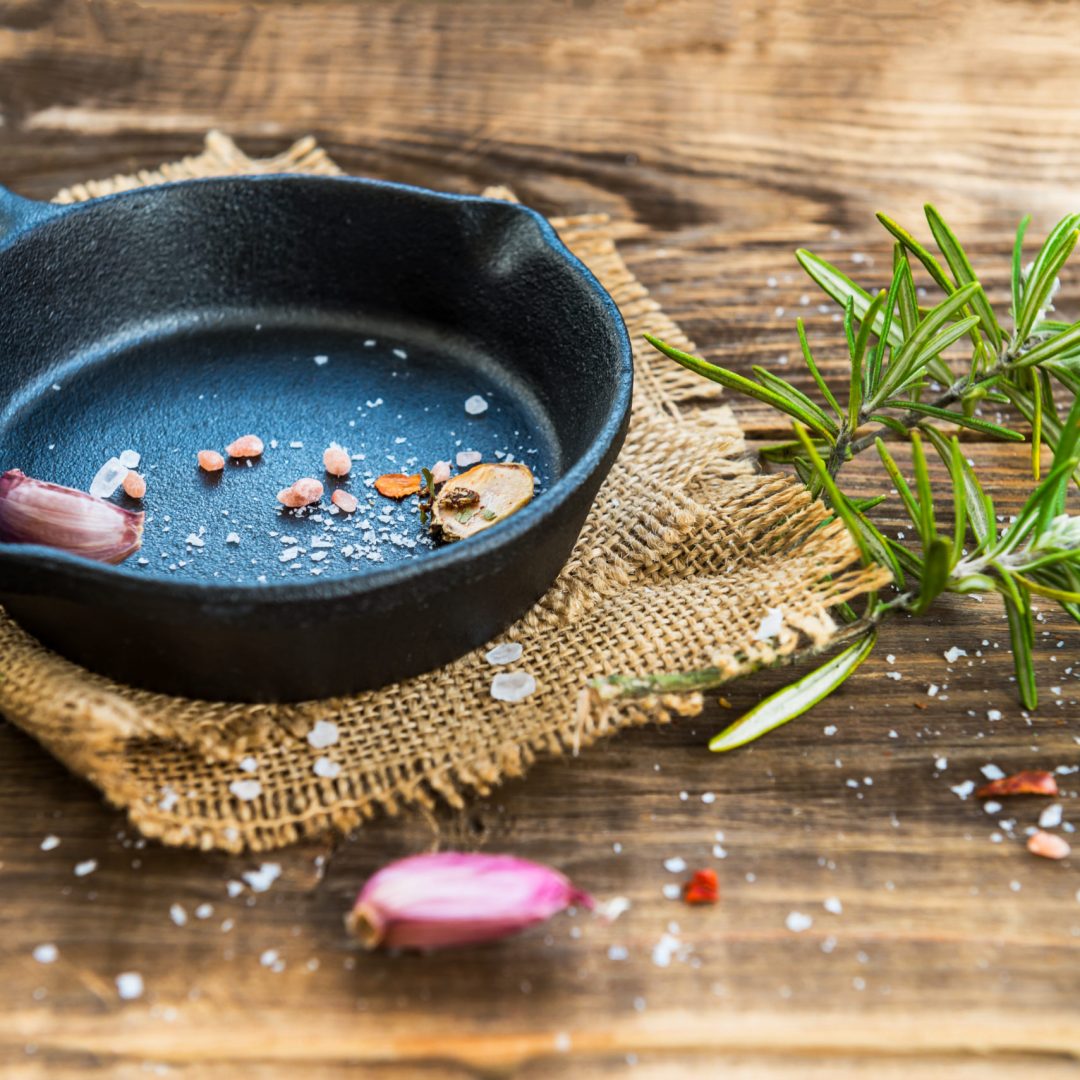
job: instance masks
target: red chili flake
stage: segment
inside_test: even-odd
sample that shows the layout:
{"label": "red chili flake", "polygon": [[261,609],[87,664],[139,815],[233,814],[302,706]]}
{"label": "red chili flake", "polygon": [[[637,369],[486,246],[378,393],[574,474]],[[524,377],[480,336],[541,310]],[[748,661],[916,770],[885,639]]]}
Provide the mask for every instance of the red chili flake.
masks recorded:
{"label": "red chili flake", "polygon": [[376,479],[374,485],[379,493],[390,498],[401,499],[420,491],[422,480],[421,474],[408,475],[396,473],[382,475]]}
{"label": "red chili flake", "polygon": [[1021,795],[1057,796],[1060,792],[1054,775],[1047,771],[1026,770],[988,783],[977,789],[976,795],[982,798]]}
{"label": "red chili flake", "polygon": [[690,881],[685,883],[683,889],[683,899],[687,904],[696,905],[717,903],[719,899],[719,889],[717,875],[713,869],[708,868],[695,871]]}
{"label": "red chili flake", "polygon": [[1041,830],[1034,833],[1027,841],[1027,848],[1032,853],[1048,859],[1059,860],[1068,857],[1071,852],[1071,847],[1062,837]]}

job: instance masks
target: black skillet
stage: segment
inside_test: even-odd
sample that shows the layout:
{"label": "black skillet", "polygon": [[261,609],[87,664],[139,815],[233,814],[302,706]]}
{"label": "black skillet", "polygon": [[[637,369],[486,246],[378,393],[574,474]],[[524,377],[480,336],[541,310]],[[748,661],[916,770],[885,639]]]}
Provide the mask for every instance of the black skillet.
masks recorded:
{"label": "black skillet", "polygon": [[[614,302],[539,215],[518,205],[357,179],[284,176],[192,181],[133,191],[74,206],[43,205],[0,191],[0,471],[17,467],[30,476],[86,490],[101,463],[125,449],[137,450],[148,485],[144,549],[116,568],[40,546],[0,544],[0,602],[23,627],[67,657],[114,678],[160,691],[223,700],[301,700],[372,688],[442,665],[499,633],[541,596],[563,565],[625,434],[632,388],[632,352]],[[509,519],[455,545],[427,546],[413,499],[391,504],[367,485],[382,472],[407,472],[468,452],[528,463],[540,480],[535,500]],[[277,505],[275,493],[303,475],[323,480],[321,452],[333,440],[360,456],[346,485],[362,502],[350,522],[326,512],[296,516]],[[250,431],[268,443],[262,460],[209,477],[196,468],[196,453]],[[470,416],[463,402],[483,396],[488,411]],[[312,546],[329,535],[332,549]]]}

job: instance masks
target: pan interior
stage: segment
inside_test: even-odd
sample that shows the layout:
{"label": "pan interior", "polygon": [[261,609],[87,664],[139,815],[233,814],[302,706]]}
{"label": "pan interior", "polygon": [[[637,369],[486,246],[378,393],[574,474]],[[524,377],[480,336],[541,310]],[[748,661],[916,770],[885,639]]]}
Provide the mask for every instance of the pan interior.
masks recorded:
{"label": "pan interior", "polygon": [[[479,453],[485,461],[520,460],[534,470],[539,498],[562,471],[558,440],[538,398],[528,383],[489,357],[426,333],[254,313],[179,330],[141,330],[123,341],[71,360],[0,413],[0,469],[18,468],[31,477],[86,490],[100,465],[128,448],[142,455],[138,470],[147,480],[143,550],[123,563],[123,571],[152,577],[248,584],[351,576],[422,555],[434,546],[419,518],[416,496],[397,502],[379,496],[371,484],[383,472],[413,473],[463,453]],[[218,474],[201,473],[195,460],[199,449],[223,450],[234,438],[256,433],[267,446],[261,459],[230,463]],[[318,478],[326,489],[319,509],[287,512],[276,500],[277,492],[302,477]],[[322,468],[323,449],[336,441],[353,457],[350,478],[336,482]],[[330,512],[330,494],[340,486],[358,497],[361,506],[353,516]],[[471,416],[464,402],[481,397],[487,410]],[[130,509],[141,508],[120,491],[111,500]]]}

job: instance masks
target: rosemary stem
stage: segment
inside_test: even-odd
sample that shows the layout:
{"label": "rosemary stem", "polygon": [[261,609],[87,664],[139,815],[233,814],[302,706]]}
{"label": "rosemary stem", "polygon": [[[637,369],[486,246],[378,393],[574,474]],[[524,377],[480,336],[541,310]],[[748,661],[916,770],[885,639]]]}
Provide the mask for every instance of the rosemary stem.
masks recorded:
{"label": "rosemary stem", "polygon": [[[610,675],[592,680],[591,684],[603,698],[622,699],[669,693],[688,693],[716,689],[738,677],[766,669],[792,666],[817,657],[827,652],[845,646],[862,637],[881,622],[892,611],[902,608],[914,598],[913,593],[903,593],[886,602],[879,602],[869,611],[857,620],[844,626],[837,634],[823,644],[817,644],[768,660],[753,661],[749,668],[733,672],[731,668],[711,667],[683,672],[661,673],[644,676]],[[738,653],[733,658],[736,663],[745,663],[747,659],[744,654]]]}
{"label": "rosemary stem", "polygon": [[[1008,371],[1013,359],[1011,355],[1007,354],[978,379],[971,381],[967,378],[960,378],[930,403],[938,408],[945,408],[962,398],[965,392],[995,380]],[[887,440],[896,435],[895,431],[883,425],[871,432],[850,442],[850,450],[853,457],[874,445],[876,438],[881,437]],[[928,419],[926,415],[910,409],[898,417],[899,422],[910,430]]]}

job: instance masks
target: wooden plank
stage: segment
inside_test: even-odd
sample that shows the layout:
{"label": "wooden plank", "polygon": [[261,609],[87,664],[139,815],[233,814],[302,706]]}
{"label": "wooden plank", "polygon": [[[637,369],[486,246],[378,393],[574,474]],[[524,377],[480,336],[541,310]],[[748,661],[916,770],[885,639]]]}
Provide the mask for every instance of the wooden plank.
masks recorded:
{"label": "wooden plank", "polygon": [[[144,846],[99,799],[18,732],[0,724],[0,895],[6,932],[0,942],[0,1069],[15,1077],[188,1075],[587,1076],[755,1076],[1054,1076],[1075,1070],[1080,913],[1075,866],[1034,860],[1021,843],[1043,800],[1013,800],[994,815],[950,790],[991,762],[1005,769],[1075,765],[1079,632],[1044,604],[1037,651],[1044,708],[1029,718],[1016,705],[1002,614],[996,604],[945,602],[926,620],[895,619],[853,682],[808,716],[741,753],[716,758],[703,748],[708,736],[790,675],[778,671],[732,687],[699,718],[626,734],[571,760],[546,762],[463,811],[381,821],[347,841],[304,844],[275,856],[283,875],[267,892],[229,897],[227,886],[257,861]],[[0,12],[0,134],[6,183],[40,198],[73,181],[153,164],[196,150],[207,126],[226,128],[252,153],[267,153],[311,130],[348,170],[464,191],[506,182],[544,212],[610,211],[633,269],[711,357],[745,372],[753,362],[797,371],[793,317],[805,311],[829,373],[844,371],[838,327],[801,279],[790,253],[803,244],[882,285],[890,249],[871,215],[878,207],[912,223],[931,197],[966,240],[1001,302],[1014,221],[1031,210],[1034,236],[1072,208],[1080,149],[1080,81],[1074,57],[1080,9],[1021,1],[1004,10],[987,0],[935,11],[932,33],[916,5],[876,0],[857,6],[796,0],[770,6],[683,0],[562,5],[495,0],[433,5],[168,1],[150,6],[64,1],[5,5]],[[627,895],[633,907],[611,926],[579,914],[501,946],[426,958],[359,955],[346,939],[340,918],[361,881],[387,859],[436,845],[506,850],[557,864],[598,895]],[[1006,514],[1031,490],[1023,449],[967,442]],[[724,898],[718,908],[689,910],[662,892],[685,876],[663,868],[672,857],[718,868]],[[755,440],[783,433],[772,413],[738,402],[740,417]],[[142,973],[145,997],[121,1003],[113,980],[125,970]],[[870,461],[852,467],[860,490],[882,490]],[[1061,776],[1067,819],[1075,819],[1076,774]],[[31,954],[38,944],[55,943],[60,959],[43,966]],[[1060,294],[1061,311],[1077,311],[1075,279]],[[785,926],[793,910],[814,919],[801,934]],[[92,858],[98,869],[76,878],[73,866]],[[888,504],[886,528],[904,528]],[[664,934],[681,944],[665,959]]]}

